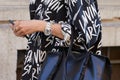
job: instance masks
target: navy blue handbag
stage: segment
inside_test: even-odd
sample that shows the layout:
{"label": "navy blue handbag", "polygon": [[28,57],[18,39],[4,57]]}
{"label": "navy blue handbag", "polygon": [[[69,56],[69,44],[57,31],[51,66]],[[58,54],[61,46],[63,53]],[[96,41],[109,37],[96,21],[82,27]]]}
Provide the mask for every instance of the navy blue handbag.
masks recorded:
{"label": "navy blue handbag", "polygon": [[[51,53],[53,52],[49,53],[48,53],[47,57],[44,63],[43,62],[42,70],[39,76],[39,80],[111,80],[111,65],[109,59],[106,57],[101,55],[97,55],[93,53],[92,53],[86,48],[87,50],[86,51],[81,53],[80,51],[79,54],[74,53],[72,50],[73,43],[72,43],[71,44],[69,48],[70,49],[63,48],[62,47],[61,52]],[[73,42],[73,38],[72,36],[71,42],[72,42]]]}
{"label": "navy blue handbag", "polygon": [[[90,53],[86,55],[80,59],[75,59],[70,55],[69,55],[66,57],[65,53],[58,52],[60,53],[49,53],[43,65],[43,67],[39,77],[39,80],[111,80],[111,67],[109,59],[107,57],[99,55],[97,55]],[[63,54],[65,55],[62,55]]]}

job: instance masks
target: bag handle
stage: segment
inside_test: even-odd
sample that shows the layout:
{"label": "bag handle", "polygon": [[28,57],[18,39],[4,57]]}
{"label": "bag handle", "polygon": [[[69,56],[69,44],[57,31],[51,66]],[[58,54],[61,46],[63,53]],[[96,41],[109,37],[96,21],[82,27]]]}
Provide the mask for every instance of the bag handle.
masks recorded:
{"label": "bag handle", "polygon": [[[83,80],[87,66],[87,63],[88,63],[90,57],[89,56],[90,54],[89,53],[90,53],[89,50],[87,49],[87,46],[84,44],[83,40],[81,40],[84,47],[86,51],[86,54],[83,57],[77,58],[73,55],[73,53],[72,53],[72,47],[73,47],[74,37],[73,37],[73,30],[75,30],[72,28],[72,30],[71,30],[71,42],[69,48],[68,48],[67,58],[68,58],[68,56],[70,56],[71,55],[74,60],[78,61],[78,60],[81,60],[83,57],[87,57],[85,58],[84,64],[83,64],[84,66],[82,67],[82,70],[80,74],[80,77],[79,80]],[[67,59],[66,59],[67,60]],[[67,69],[66,70],[67,70]],[[67,71],[66,71],[67,72]],[[67,74],[67,73],[66,74]]]}
{"label": "bag handle", "polygon": [[[88,55],[87,54],[82,57],[78,58],[75,57],[72,52],[72,49],[74,41],[74,35],[73,37],[74,32],[74,28],[72,26],[71,29],[71,37],[70,42],[71,42],[69,47],[68,50],[67,56],[73,56],[71,57],[75,60],[79,60],[84,57]],[[88,50],[86,45],[85,45],[83,40],[81,40],[82,43],[86,51],[86,53],[89,53],[89,50]]]}

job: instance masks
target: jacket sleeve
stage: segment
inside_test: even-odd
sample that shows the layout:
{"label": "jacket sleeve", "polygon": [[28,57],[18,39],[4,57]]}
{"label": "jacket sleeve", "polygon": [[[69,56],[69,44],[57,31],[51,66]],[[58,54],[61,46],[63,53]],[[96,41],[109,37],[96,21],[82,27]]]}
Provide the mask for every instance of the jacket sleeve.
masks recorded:
{"label": "jacket sleeve", "polygon": [[36,8],[36,0],[30,0],[29,6],[30,18],[30,19],[34,19],[35,12]]}
{"label": "jacket sleeve", "polygon": [[[67,24],[62,24],[62,30],[65,36],[65,38],[68,42],[69,41],[71,33],[71,28],[72,26],[72,30],[73,34],[72,34],[74,37],[74,44],[75,48],[78,49],[84,49],[86,48],[82,45],[85,44],[88,49],[90,49],[98,46],[94,46],[99,44],[101,40],[97,40],[102,38],[100,38],[101,36],[101,25],[99,13],[97,2],[96,0],[65,0],[65,4],[67,9],[67,17],[68,19]],[[78,48],[75,47],[80,47]],[[69,36],[68,34],[69,32]]]}

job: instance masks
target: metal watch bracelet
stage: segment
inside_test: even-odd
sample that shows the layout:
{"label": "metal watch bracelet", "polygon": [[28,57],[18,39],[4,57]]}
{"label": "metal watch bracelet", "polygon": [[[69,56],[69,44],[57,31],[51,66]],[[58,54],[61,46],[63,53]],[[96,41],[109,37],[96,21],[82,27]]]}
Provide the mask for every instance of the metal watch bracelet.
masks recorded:
{"label": "metal watch bracelet", "polygon": [[52,33],[51,28],[51,22],[47,22],[47,23],[45,27],[44,34],[47,36],[51,35],[51,31]]}

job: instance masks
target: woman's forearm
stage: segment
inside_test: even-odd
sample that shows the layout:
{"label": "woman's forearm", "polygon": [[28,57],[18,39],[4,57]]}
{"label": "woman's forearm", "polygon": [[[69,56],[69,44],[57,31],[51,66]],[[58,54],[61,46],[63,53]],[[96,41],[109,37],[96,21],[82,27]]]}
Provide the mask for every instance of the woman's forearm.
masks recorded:
{"label": "woman's forearm", "polygon": [[[64,38],[63,33],[62,35],[61,25],[56,23],[57,24],[51,24],[51,34],[62,39]],[[36,22],[37,30],[41,32],[44,32],[45,28],[47,24],[47,22],[45,21],[36,20]]]}
{"label": "woman's forearm", "polygon": [[[17,20],[19,21],[15,21],[13,26],[12,24],[11,27],[14,32],[16,36],[23,37],[24,35],[31,34],[35,32],[44,32],[45,30],[46,25],[47,27],[47,22],[42,20],[19,20],[21,21]],[[53,35],[62,39],[64,38],[64,37],[61,30],[61,25],[56,23],[57,24],[52,24],[50,25],[51,29],[51,35]]]}

